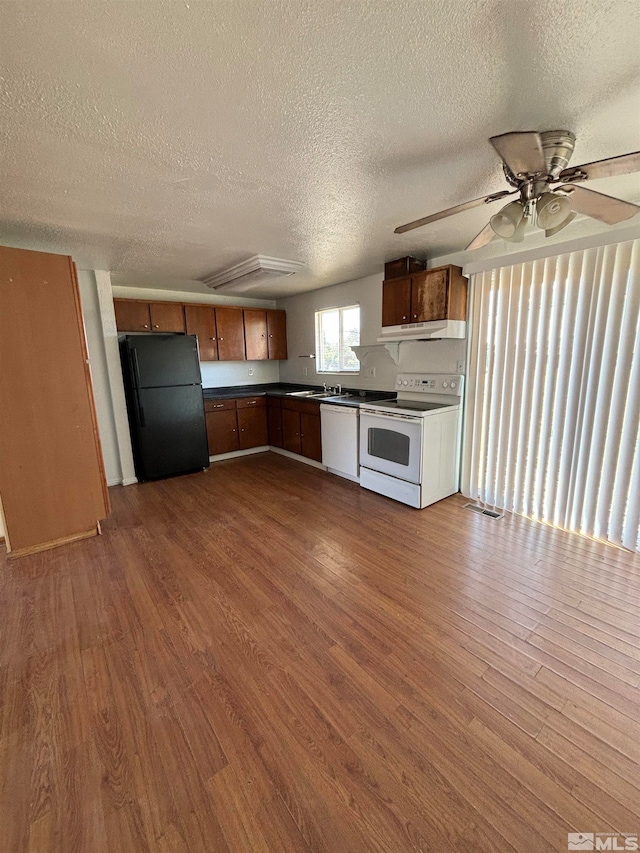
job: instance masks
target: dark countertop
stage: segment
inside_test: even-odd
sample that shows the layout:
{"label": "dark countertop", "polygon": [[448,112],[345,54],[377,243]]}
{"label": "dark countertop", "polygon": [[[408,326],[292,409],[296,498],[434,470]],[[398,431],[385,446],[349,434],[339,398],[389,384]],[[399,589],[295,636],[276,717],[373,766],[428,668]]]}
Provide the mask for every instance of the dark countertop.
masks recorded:
{"label": "dark countertop", "polygon": [[[322,391],[322,386],[285,383],[266,383],[268,384],[234,386],[217,388],[203,388],[203,399],[224,399],[259,396],[270,396],[285,397],[292,392],[304,390]],[[319,404],[326,403],[350,407],[357,407],[363,402],[370,402],[383,399],[394,399],[396,396],[395,392],[381,391],[374,391],[344,388],[342,392],[355,395],[351,397],[332,397],[310,400]]]}

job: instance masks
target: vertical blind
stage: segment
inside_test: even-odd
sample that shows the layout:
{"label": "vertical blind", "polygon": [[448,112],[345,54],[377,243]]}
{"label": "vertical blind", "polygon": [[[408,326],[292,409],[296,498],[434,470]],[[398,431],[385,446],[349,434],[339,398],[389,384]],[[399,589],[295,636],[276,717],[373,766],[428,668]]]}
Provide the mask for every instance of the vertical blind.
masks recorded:
{"label": "vertical blind", "polygon": [[515,265],[474,275],[472,282],[468,390],[465,408],[465,433],[462,490],[466,496],[564,528],[616,543],[632,550],[640,550],[640,239]]}

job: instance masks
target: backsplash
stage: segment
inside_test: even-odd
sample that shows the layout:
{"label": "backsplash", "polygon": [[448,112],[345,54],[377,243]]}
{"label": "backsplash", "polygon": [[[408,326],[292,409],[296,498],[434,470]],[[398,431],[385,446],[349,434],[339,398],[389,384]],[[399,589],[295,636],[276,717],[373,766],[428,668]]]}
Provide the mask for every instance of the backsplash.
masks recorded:
{"label": "backsplash", "polygon": [[[223,362],[200,362],[203,387],[206,388],[253,384],[265,384],[279,381],[279,361],[227,361]],[[253,370],[253,375],[249,375],[249,370]]]}

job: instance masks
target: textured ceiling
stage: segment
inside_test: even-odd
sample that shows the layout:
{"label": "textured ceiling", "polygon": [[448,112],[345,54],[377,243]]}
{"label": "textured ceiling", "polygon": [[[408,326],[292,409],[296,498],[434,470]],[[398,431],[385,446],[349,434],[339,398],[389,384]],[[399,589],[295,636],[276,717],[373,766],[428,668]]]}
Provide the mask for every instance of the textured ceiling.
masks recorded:
{"label": "textured ceiling", "polygon": [[[487,221],[486,207],[399,237],[392,234],[395,225],[504,187],[500,166],[487,137],[512,130],[569,128],[578,135],[574,164],[640,149],[640,4],[635,0],[447,0],[369,0],[278,0],[210,2],[5,2],[0,3],[0,132],[2,140],[0,242],[72,253],[80,265],[162,277],[199,278],[258,253],[306,262],[308,272],[270,285],[265,297],[318,287],[376,272],[385,260],[409,253],[432,257],[460,250]],[[640,199],[638,178],[616,179],[615,192],[628,199]],[[600,180],[592,188],[607,191],[615,184]]]}

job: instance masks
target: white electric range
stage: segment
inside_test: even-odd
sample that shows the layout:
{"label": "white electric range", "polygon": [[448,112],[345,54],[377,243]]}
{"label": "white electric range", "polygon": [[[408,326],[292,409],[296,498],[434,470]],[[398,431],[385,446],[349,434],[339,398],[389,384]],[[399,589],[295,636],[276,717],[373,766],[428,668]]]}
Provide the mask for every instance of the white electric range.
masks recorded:
{"label": "white electric range", "polygon": [[399,374],[396,381],[397,400],[360,404],[360,486],[417,508],[423,508],[458,491],[460,464],[460,446],[464,379],[462,375],[440,374]]}

